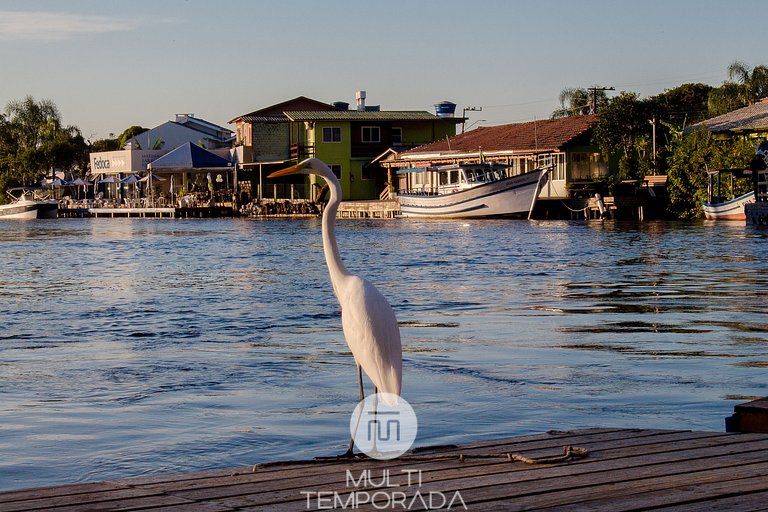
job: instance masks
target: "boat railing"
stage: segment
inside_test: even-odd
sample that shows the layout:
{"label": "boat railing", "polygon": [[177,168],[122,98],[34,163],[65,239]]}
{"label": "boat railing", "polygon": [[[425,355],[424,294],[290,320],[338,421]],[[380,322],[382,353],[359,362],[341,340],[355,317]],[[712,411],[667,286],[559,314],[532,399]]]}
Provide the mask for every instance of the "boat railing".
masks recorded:
{"label": "boat railing", "polygon": [[432,187],[424,186],[417,186],[419,187],[414,187],[403,189],[399,192],[401,194],[423,196],[433,196],[438,195],[438,189]]}

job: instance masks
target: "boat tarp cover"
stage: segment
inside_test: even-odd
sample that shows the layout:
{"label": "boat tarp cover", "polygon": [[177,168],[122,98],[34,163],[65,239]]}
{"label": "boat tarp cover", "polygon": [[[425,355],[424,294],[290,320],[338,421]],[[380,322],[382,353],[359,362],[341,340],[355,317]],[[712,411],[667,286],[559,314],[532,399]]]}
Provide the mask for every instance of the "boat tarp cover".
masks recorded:
{"label": "boat tarp cover", "polygon": [[148,165],[148,168],[155,173],[172,172],[191,172],[232,168],[232,162],[194,144],[188,142],[155,160]]}

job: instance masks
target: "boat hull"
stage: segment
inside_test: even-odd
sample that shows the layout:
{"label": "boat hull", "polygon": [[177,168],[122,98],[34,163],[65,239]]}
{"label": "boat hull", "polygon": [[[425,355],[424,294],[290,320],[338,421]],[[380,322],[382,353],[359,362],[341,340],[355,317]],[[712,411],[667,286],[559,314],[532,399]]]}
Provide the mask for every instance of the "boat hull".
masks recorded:
{"label": "boat hull", "polygon": [[538,170],[498,181],[476,186],[472,188],[442,195],[421,195],[403,194],[398,196],[402,217],[439,218],[465,218],[526,216],[533,207],[541,185],[545,178],[546,170]]}
{"label": "boat hull", "polygon": [[5,205],[0,206],[0,219],[17,219],[24,220],[48,218],[57,218],[58,214],[58,203],[55,201],[30,201],[24,200]]}
{"label": "boat hull", "polygon": [[720,203],[715,203],[703,202],[705,218],[709,220],[718,220],[741,221],[746,220],[745,205],[754,202],[754,192],[750,192],[732,200]]}

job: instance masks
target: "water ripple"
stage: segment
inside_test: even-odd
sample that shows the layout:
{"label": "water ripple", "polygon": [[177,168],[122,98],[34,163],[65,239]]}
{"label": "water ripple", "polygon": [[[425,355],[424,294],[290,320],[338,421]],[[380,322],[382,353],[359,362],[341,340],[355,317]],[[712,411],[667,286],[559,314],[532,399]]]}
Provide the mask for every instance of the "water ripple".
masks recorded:
{"label": "water ripple", "polygon": [[[26,223],[0,222],[0,394],[0,489],[232,466],[339,452],[348,437],[348,419],[356,399],[356,367],[341,331],[340,310],[328,282],[318,219],[296,221],[69,219]],[[403,393],[420,416],[419,444],[439,444],[550,430],[602,426],[720,430],[735,403],[768,394],[768,278],[763,265],[768,259],[767,233],[732,223],[671,223],[468,221],[339,221],[337,234],[346,266],[381,288],[399,317],[405,357]]]}

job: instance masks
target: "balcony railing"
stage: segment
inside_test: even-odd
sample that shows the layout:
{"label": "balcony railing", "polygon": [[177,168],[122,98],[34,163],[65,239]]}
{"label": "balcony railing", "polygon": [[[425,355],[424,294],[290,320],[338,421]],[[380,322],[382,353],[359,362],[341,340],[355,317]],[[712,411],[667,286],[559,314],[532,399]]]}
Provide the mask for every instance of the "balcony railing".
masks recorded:
{"label": "balcony railing", "polygon": [[295,144],[290,146],[290,159],[303,160],[309,158],[314,157],[315,153],[315,149],[314,145],[307,145]]}

